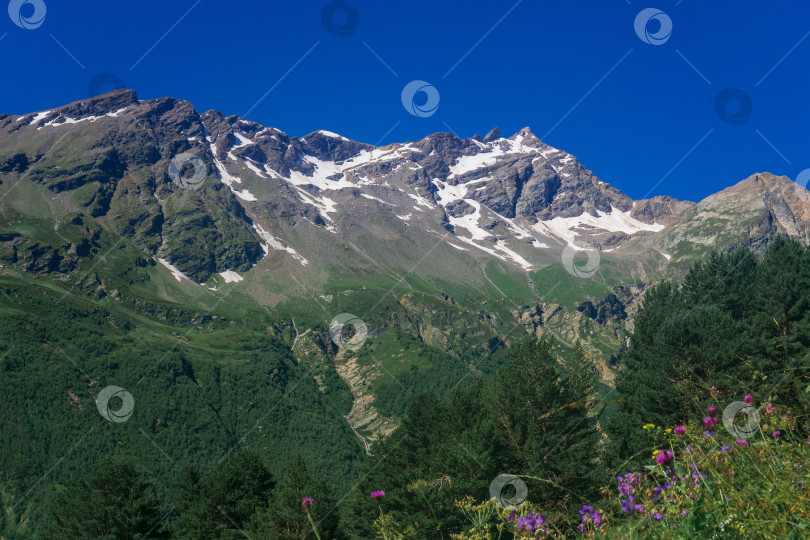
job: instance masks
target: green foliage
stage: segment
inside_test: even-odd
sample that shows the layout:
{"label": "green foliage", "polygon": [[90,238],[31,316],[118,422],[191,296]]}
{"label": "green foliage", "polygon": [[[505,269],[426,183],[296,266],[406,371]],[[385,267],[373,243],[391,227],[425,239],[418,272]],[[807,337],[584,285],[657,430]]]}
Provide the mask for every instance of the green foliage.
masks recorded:
{"label": "green foliage", "polygon": [[107,459],[95,464],[83,477],[69,487],[58,489],[50,506],[51,519],[43,538],[62,539],[66,538],[123,539],[164,538],[170,537],[161,527],[160,501],[155,496],[152,483],[141,468],[131,460]]}
{"label": "green foliage", "polygon": [[681,288],[669,282],[658,285],[646,294],[635,322],[635,331],[616,381],[616,388],[621,400],[620,411],[612,417],[608,427],[612,446],[609,453],[613,464],[629,459],[635,461],[645,445],[636,428],[648,422],[669,426],[706,411],[711,385],[724,392],[736,391],[738,400],[747,393],[781,402],[805,414],[809,413],[810,347],[810,252],[799,243],[777,239],[760,262],[748,250],[739,250],[726,255],[714,254],[695,266],[685,277]]}
{"label": "green foliage", "polygon": [[[311,475],[302,459],[297,458],[285,473],[283,478],[273,491],[268,503],[253,516],[249,529],[251,535],[266,539],[283,539],[304,538],[313,533],[312,522],[316,525],[321,539],[326,540],[343,538],[339,525],[339,512],[337,506],[329,495],[329,489],[323,481]],[[315,499],[309,512],[312,519],[308,519],[306,512],[301,503],[306,496]]]}

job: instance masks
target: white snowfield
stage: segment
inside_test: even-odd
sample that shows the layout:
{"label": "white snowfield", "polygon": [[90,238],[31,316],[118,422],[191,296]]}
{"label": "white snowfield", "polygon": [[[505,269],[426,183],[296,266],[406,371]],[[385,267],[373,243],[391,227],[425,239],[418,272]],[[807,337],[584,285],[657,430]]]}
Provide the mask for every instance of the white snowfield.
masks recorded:
{"label": "white snowfield", "polygon": [[189,278],[181,271],[175,267],[166,260],[159,257],[159,262],[164,266],[171,271],[172,274],[179,283],[184,279],[189,280]]}
{"label": "white snowfield", "polygon": [[574,245],[578,234],[577,230],[589,231],[596,229],[612,232],[621,232],[632,234],[642,231],[658,232],[666,226],[659,224],[648,224],[640,221],[630,216],[630,212],[623,212],[615,207],[611,207],[611,212],[607,213],[597,210],[597,217],[587,213],[571,218],[556,217],[550,220],[538,222],[533,228],[542,234],[551,235],[563,240],[569,245]]}
{"label": "white snowfield", "polygon": [[241,282],[244,278],[234,271],[230,270],[227,270],[218,274],[224,279],[225,283],[236,283]]}

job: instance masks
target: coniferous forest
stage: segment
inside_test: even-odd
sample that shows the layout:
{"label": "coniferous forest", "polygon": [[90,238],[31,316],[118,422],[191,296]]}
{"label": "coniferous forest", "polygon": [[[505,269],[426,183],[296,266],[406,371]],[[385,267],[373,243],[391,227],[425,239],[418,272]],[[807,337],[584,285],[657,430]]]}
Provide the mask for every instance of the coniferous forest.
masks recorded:
{"label": "coniferous forest", "polygon": [[[418,394],[407,406],[400,427],[371,447],[371,454],[351,471],[347,485],[329,485],[330,471],[347,468],[339,447],[288,456],[234,445],[208,468],[184,466],[179,474],[161,475],[156,454],[120,451],[91,443],[86,466],[73,462],[69,469],[51,477],[39,447],[50,439],[26,432],[25,425],[59,438],[71,428],[37,421],[48,412],[14,405],[14,389],[38,384],[30,378],[17,378],[23,366],[4,364],[2,423],[2,538],[458,538],[660,538],[728,537],[807,538],[810,465],[810,251],[799,243],[777,239],[761,259],[745,249],[710,256],[676,281],[665,281],[645,293],[630,343],[615,372],[613,384],[606,384],[581,346],[560,353],[551,338],[524,338],[509,345],[507,363],[492,375],[471,376],[447,392]],[[109,345],[101,323],[88,311],[82,333],[63,334],[59,324],[20,317],[3,329],[6,349],[47,343],[98,349],[98,355],[113,363],[122,345]],[[191,381],[189,359],[179,354],[150,384],[157,401],[163,387]],[[291,402],[276,420],[294,434],[307,414],[316,414],[321,404]],[[168,449],[167,459],[195,462],[178,447]],[[276,377],[288,369],[280,349]],[[216,396],[207,396],[204,406],[216,412]],[[323,441],[336,428],[324,423]],[[191,424],[204,431],[204,423],[189,417]],[[28,414],[27,424],[9,416]]]}

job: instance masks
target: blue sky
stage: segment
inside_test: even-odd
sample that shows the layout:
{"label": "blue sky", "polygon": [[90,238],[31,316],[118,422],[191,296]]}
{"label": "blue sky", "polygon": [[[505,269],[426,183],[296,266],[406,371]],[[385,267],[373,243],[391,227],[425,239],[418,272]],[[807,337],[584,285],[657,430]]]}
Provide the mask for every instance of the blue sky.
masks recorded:
{"label": "blue sky", "polygon": [[[453,131],[461,137],[484,134],[497,124],[507,136],[526,126],[549,144],[572,153],[601,178],[635,198],[659,193],[696,201],[756,172],[768,171],[793,177],[810,166],[810,106],[808,99],[810,52],[810,7],[796,2],[713,1],[681,0],[604,0],[555,2],[531,0],[496,2],[417,0],[394,2],[353,0],[332,19],[338,31],[357,14],[357,24],[341,36],[329,32],[321,20],[326,1],[277,1],[145,0],[134,2],[35,0],[47,6],[44,22],[35,29],[19,28],[10,16],[0,18],[0,67],[5,78],[0,89],[0,112],[19,113],[42,110],[87,97],[91,80],[100,73],[112,73],[145,100],[167,95],[190,100],[200,112],[214,107],[300,136],[322,128],[365,142],[382,144],[418,139],[437,131]],[[402,106],[401,91],[413,79],[431,83],[441,97],[434,115],[414,117]],[[657,45],[644,42],[633,27],[638,13],[653,6],[673,23],[670,38]],[[715,98],[728,87],[740,90],[752,103],[751,116],[731,124],[716,113]],[[29,25],[36,25],[34,4],[20,8]],[[740,101],[729,100],[725,119],[737,118]],[[660,16],[641,28],[654,36],[660,33]]]}

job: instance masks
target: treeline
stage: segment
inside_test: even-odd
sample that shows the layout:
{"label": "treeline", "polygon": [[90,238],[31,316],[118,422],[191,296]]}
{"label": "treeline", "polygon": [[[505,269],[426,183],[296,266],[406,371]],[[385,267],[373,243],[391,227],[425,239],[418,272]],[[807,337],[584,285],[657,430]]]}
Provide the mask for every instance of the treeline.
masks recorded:
{"label": "treeline", "polygon": [[[752,396],[757,403],[778,402],[795,422],[795,436],[807,438],[810,389],[810,251],[799,243],[776,239],[761,260],[746,250],[715,254],[689,271],[680,283],[664,282],[647,291],[637,317],[631,342],[615,373],[615,389],[603,392],[591,361],[579,348],[562,359],[550,340],[529,338],[510,345],[508,362],[497,374],[486,378],[471,375],[446,395],[421,394],[408,405],[399,429],[375,446],[349,491],[336,492],[309,472],[301,459],[275,479],[259,456],[246,452],[228,456],[211,471],[187,470],[176,498],[162,500],[144,471],[149,465],[112,461],[93,465],[53,499],[45,538],[153,538],[306,538],[316,525],[321,538],[375,538],[381,529],[378,516],[386,516],[386,527],[406,532],[411,538],[447,538],[462,531],[472,517],[459,510],[457,503],[468,497],[484,502],[492,496],[492,482],[501,474],[518,475],[526,484],[526,499],[565,532],[578,535],[582,507],[604,501],[607,491],[615,492],[616,476],[644,469],[651,462],[652,442],[641,426],[675,427],[705,417],[717,417],[722,408],[717,396]],[[310,509],[301,505],[305,496],[314,499]],[[272,459],[273,450],[261,453],[265,460]],[[514,495],[506,488],[501,496]]]}

